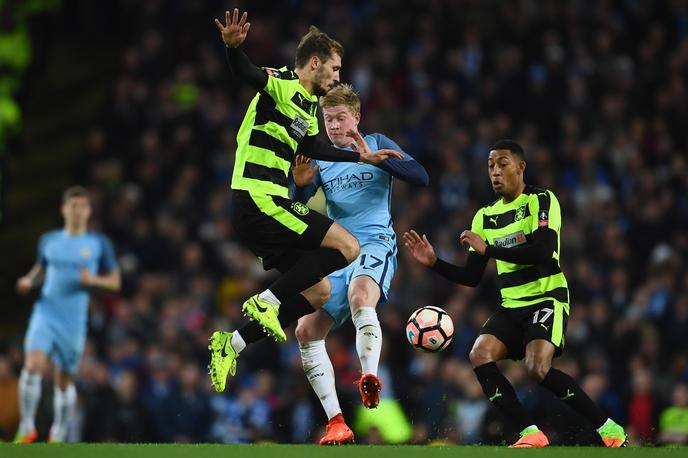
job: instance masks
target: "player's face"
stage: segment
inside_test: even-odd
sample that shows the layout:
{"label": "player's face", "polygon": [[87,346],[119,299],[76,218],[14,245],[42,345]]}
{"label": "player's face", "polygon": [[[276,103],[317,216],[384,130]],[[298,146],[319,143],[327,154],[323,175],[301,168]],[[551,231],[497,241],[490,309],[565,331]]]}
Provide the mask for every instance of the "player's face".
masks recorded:
{"label": "player's face", "polygon": [[488,159],[488,171],[494,192],[498,195],[503,196],[513,195],[519,190],[523,183],[523,172],[525,168],[525,162],[515,155],[509,150],[500,150],[491,150]]}
{"label": "player's face", "polygon": [[356,130],[360,119],[360,113],[352,113],[351,109],[344,105],[338,105],[333,107],[324,107],[323,114],[327,135],[331,142],[336,146],[340,148],[344,148],[349,146],[353,143],[353,139],[345,135],[348,130]]}
{"label": "player's face", "polygon": [[341,67],[341,56],[335,53],[333,53],[330,58],[324,61],[319,61],[319,64],[315,71],[313,84],[314,88],[314,94],[319,97],[324,95],[338,84],[340,80],[339,74]]}
{"label": "player's face", "polygon": [[91,206],[88,198],[77,196],[75,197],[71,197],[62,205],[62,215],[65,220],[66,225],[70,227],[82,229],[86,227],[89,218],[91,214]]}

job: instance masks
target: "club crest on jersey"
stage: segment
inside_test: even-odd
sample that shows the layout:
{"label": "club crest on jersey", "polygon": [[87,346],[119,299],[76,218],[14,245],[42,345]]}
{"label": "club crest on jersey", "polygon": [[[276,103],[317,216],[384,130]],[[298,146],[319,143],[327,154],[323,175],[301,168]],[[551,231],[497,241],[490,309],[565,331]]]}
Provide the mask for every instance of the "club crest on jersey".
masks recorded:
{"label": "club crest on jersey", "polygon": [[293,202],[291,206],[292,210],[299,215],[303,216],[309,213],[309,208],[305,205],[299,202]]}
{"label": "club crest on jersey", "polygon": [[509,248],[522,245],[526,243],[526,237],[523,231],[518,231],[518,232],[502,237],[493,239],[493,245],[497,247]]}
{"label": "club crest on jersey", "polygon": [[92,253],[92,252],[91,248],[87,247],[83,247],[80,251],[80,256],[86,259],[88,259],[91,257]]}
{"label": "club crest on jersey", "polygon": [[543,210],[539,212],[538,217],[538,226],[541,227],[548,227],[548,211]]}
{"label": "club crest on jersey", "polygon": [[297,115],[290,125],[291,130],[294,132],[299,139],[303,138],[307,134],[308,128],[308,122],[304,119]]}
{"label": "club crest on jersey", "polygon": [[524,206],[520,206],[516,211],[514,217],[514,222],[516,222],[524,219],[525,215],[525,211],[526,207]]}

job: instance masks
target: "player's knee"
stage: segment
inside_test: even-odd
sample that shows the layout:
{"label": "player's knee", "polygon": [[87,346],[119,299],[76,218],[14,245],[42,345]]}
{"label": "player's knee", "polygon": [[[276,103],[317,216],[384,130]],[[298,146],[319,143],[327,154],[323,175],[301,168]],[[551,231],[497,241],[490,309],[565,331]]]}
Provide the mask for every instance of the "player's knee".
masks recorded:
{"label": "player's knee", "polygon": [[528,375],[531,379],[539,383],[543,381],[551,366],[551,364],[544,359],[533,357],[527,357],[525,362]]}
{"label": "player's knee", "polygon": [[469,354],[469,358],[471,362],[473,367],[478,367],[495,361],[488,349],[480,346],[474,346],[471,350]]}
{"label": "player's knee", "polygon": [[328,302],[331,296],[331,285],[330,281],[325,277],[322,281],[317,284],[317,288],[315,292],[315,302],[314,307],[318,308],[323,306],[324,304]]}
{"label": "player's knee", "polygon": [[309,328],[309,327],[299,322],[295,330],[295,335],[297,339],[300,344],[307,343],[312,341],[317,340]]}
{"label": "player's knee", "polygon": [[41,373],[41,369],[38,364],[37,364],[33,361],[31,361],[27,360],[24,365],[24,370],[28,373],[32,375],[34,374]]}
{"label": "player's knee", "polygon": [[26,359],[24,365],[24,369],[30,374],[38,374],[43,373],[47,364],[44,358],[37,355],[29,355]]}
{"label": "player's knee", "polygon": [[360,255],[360,245],[358,240],[353,235],[349,234],[345,243],[342,249],[342,253],[350,264],[352,262]]}
{"label": "player's knee", "polygon": [[366,306],[370,307],[372,301],[366,291],[362,289],[357,290],[353,291],[349,299],[351,308],[353,314],[357,310],[361,308]]}

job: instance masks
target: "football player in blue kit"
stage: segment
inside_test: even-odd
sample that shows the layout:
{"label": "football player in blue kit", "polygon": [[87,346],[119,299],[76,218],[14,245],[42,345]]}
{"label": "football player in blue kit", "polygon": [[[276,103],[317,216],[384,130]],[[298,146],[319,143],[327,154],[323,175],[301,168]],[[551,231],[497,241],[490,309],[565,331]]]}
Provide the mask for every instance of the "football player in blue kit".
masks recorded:
{"label": "football player in blue kit", "polygon": [[[417,185],[427,186],[429,180],[426,170],[394,142],[382,134],[376,133],[362,137],[357,128],[361,118],[359,98],[350,85],[340,84],[320,98],[328,137],[337,148],[349,149],[355,140],[359,145],[366,143],[371,150],[389,149],[401,152],[404,159],[389,158],[376,165],[357,163],[338,163],[297,156],[292,173],[296,187],[293,198],[305,204],[321,186],[325,196],[328,216],[353,234],[360,241],[360,255],[348,266],[327,276],[331,285],[330,299],[320,309],[299,319],[296,331],[305,372],[310,383],[319,398],[329,420],[326,434],[319,442],[324,445],[347,443],[353,441],[353,433],[344,421],[336,393],[333,367],[325,348],[325,338],[331,329],[339,326],[351,316],[356,332],[356,348],[360,359],[362,375],[358,385],[364,406],[370,408],[377,407],[382,384],[377,374],[382,342],[381,330],[376,311],[377,302],[387,302],[390,284],[396,268],[396,237],[391,220],[391,198],[393,177]],[[353,138],[345,134],[351,131],[357,132]]]}
{"label": "football player in blue kit", "polygon": [[82,187],[75,186],[67,189],[63,195],[61,211],[64,221],[64,227],[47,232],[39,238],[37,262],[28,273],[17,281],[17,289],[20,294],[28,294],[33,288],[37,288],[43,279],[40,295],[35,303],[24,342],[25,362],[20,376],[19,393],[21,421],[14,442],[24,443],[35,442],[38,438],[35,423],[35,417],[41,394],[41,379],[50,358],[54,365],[54,416],[49,438],[49,442],[61,442],[65,440],[68,419],[76,403],[76,392],[73,381],[86,341],[89,295],[92,288],[114,291],[120,290],[121,280],[112,244],[105,236],[86,230],[91,211],[89,192]]}

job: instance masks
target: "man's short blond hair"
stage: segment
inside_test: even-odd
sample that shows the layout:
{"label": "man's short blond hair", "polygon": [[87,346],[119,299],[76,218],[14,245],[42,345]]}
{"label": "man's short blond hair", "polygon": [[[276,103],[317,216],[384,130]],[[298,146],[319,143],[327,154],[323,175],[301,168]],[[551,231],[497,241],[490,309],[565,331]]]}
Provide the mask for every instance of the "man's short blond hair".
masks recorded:
{"label": "man's short blond hair", "polygon": [[320,98],[320,105],[324,108],[333,107],[342,105],[348,107],[352,114],[359,113],[361,108],[360,98],[351,85],[347,84],[339,84],[332,89],[325,95]]}

